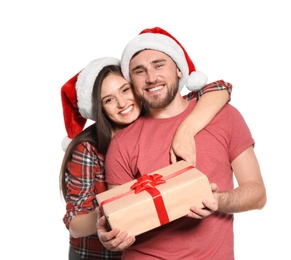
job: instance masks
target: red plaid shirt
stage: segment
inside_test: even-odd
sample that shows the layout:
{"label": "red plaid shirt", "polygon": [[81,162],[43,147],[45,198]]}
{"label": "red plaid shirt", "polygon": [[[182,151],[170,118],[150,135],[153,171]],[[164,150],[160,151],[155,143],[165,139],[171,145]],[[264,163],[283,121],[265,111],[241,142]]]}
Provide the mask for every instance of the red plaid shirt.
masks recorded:
{"label": "red plaid shirt", "polygon": [[198,100],[203,94],[208,92],[220,90],[228,90],[230,96],[228,102],[231,100],[232,86],[230,83],[224,82],[223,80],[219,80],[214,82],[213,82],[206,85],[200,90],[191,92],[184,96],[185,99],[188,100],[195,98]]}
{"label": "red plaid shirt", "polygon": [[[97,194],[106,190],[104,163],[104,156],[99,153],[94,146],[87,142],[81,142],[73,152],[71,159],[67,166],[67,170],[65,175],[65,179],[68,191],[66,197],[66,213],[64,216],[63,221],[68,229],[69,227],[70,221],[76,216],[94,211],[97,206],[96,195]],[[77,253],[84,259],[121,259],[121,252],[112,252],[103,247],[96,234],[85,237],[75,239],[77,238],[70,237],[70,243]],[[232,91],[232,85],[221,80],[208,84],[198,91],[187,94],[184,98],[188,100],[195,98],[198,100],[203,94],[212,91],[227,89],[230,95]]]}

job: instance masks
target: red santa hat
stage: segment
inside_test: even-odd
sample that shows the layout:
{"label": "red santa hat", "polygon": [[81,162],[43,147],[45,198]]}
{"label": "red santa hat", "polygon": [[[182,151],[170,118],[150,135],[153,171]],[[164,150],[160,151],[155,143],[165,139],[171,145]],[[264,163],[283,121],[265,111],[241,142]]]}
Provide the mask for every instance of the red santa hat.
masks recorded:
{"label": "red santa hat", "polygon": [[196,70],[194,64],[190,58],[186,51],[183,47],[173,36],[163,29],[158,27],[153,28],[144,30],[136,37],[127,44],[123,52],[121,60],[121,66],[122,72],[126,80],[130,81],[129,70],[129,63],[134,54],[139,51],[146,49],[150,49],[157,50],[163,52],[172,58],[179,68],[183,74],[183,76],[179,82],[179,87],[180,91],[186,85],[187,88],[192,91],[201,89],[207,82],[207,76],[201,72]]}
{"label": "red santa hat", "polygon": [[93,116],[92,105],[92,94],[93,88],[96,78],[101,70],[106,66],[111,65],[120,65],[120,61],[118,59],[111,57],[106,57],[104,58],[96,59],[92,61],[80,72],[73,77],[62,86],[61,91],[61,98],[63,110],[63,114],[65,127],[67,132],[67,137],[63,138],[62,147],[65,152],[67,147],[73,138],[82,131],[86,123],[87,119],[94,120]]}

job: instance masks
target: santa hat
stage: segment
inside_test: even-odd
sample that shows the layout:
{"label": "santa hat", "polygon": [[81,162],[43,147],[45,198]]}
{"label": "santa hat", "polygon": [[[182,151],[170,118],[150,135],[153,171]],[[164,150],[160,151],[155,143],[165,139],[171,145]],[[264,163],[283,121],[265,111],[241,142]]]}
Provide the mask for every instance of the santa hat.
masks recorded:
{"label": "santa hat", "polygon": [[93,88],[96,78],[101,70],[106,66],[111,65],[120,65],[120,61],[118,59],[111,57],[106,57],[104,58],[96,59],[92,61],[80,72],[73,77],[62,86],[61,91],[61,98],[63,110],[63,114],[65,126],[67,133],[67,137],[63,138],[62,147],[65,152],[67,147],[73,138],[82,131],[86,123],[87,119],[94,120],[93,116],[92,105],[92,94]]}
{"label": "santa hat", "polygon": [[170,56],[177,65],[177,66],[183,74],[183,75],[179,82],[179,88],[181,91],[185,84],[187,88],[192,91],[201,89],[207,82],[207,78],[206,75],[199,71],[196,71],[194,64],[190,58],[186,51],[180,43],[170,34],[166,31],[158,27],[147,29],[143,30],[140,34],[128,43],[123,52],[121,60],[121,67],[123,75],[126,79],[126,80],[130,81],[129,70],[129,63],[134,54],[138,52],[145,49],[151,49],[160,51]]}

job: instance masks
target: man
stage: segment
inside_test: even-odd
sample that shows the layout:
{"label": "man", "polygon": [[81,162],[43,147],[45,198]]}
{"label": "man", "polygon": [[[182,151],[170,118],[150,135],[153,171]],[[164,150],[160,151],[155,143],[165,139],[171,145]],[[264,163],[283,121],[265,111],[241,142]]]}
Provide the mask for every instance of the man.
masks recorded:
{"label": "man", "polygon": [[[196,167],[208,176],[210,182],[215,202],[203,201],[204,209],[191,207],[188,216],[184,217],[138,236],[126,238],[126,231],[119,232],[118,228],[106,233],[104,216],[97,224],[98,234],[104,246],[113,251],[123,250],[123,259],[226,259],[234,259],[233,223],[234,213],[263,208],[266,202],[266,193],[258,162],[253,148],[254,142],[248,127],[239,112],[228,103],[217,115],[206,128],[202,130],[195,136],[196,148]],[[170,164],[170,144],[176,129],[181,121],[188,115],[195,105],[196,101],[187,101],[182,98],[178,90],[180,85],[201,82],[201,74],[188,74],[185,64],[189,65],[187,53],[178,41],[167,32],[160,28],[146,29],[128,44],[123,52],[121,64],[124,76],[133,83],[136,94],[148,109],[148,115],[141,118],[127,128],[116,135],[112,140],[106,158],[106,179],[110,187],[121,184]],[[234,175],[239,186],[234,188]]]}

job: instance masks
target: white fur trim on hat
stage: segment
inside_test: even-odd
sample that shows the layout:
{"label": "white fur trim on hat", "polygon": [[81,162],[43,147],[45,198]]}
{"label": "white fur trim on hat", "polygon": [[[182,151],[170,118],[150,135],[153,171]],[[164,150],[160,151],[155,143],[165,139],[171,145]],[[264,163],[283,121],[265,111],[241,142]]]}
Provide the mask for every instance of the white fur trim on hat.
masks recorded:
{"label": "white fur trim on hat", "polygon": [[110,65],[120,65],[120,60],[112,57],[107,57],[105,58],[96,59],[92,61],[80,72],[76,83],[77,99],[77,105],[80,113],[84,118],[93,120],[92,103],[91,95],[92,95],[93,88],[96,78],[99,73],[105,66]]}
{"label": "white fur trim on hat", "polygon": [[193,71],[188,78],[187,83],[186,81],[186,86],[190,91],[194,91],[199,90],[204,86],[206,85],[208,80],[207,76],[203,73],[199,71]]}
{"label": "white fur trim on hat", "polygon": [[63,151],[66,151],[67,147],[68,147],[72,140],[72,139],[67,136],[62,140],[62,145],[61,143]]}
{"label": "white fur trim on hat", "polygon": [[177,66],[179,68],[183,75],[179,82],[179,89],[182,90],[187,80],[189,72],[189,68],[182,49],[174,40],[169,37],[162,34],[149,33],[145,33],[139,35],[129,42],[126,46],[122,54],[121,63],[121,67],[123,75],[126,80],[130,81],[129,68],[129,64],[131,59],[136,52],[146,49],[150,49],[157,50],[163,52],[173,59]]}

